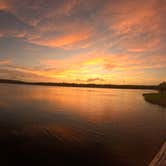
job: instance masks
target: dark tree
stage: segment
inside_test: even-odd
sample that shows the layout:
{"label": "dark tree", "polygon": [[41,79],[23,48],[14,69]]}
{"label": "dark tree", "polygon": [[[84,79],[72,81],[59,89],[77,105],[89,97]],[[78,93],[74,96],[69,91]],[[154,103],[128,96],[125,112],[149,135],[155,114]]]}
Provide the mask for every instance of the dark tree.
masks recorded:
{"label": "dark tree", "polygon": [[163,93],[164,92],[166,92],[166,82],[163,82],[158,85],[159,91]]}

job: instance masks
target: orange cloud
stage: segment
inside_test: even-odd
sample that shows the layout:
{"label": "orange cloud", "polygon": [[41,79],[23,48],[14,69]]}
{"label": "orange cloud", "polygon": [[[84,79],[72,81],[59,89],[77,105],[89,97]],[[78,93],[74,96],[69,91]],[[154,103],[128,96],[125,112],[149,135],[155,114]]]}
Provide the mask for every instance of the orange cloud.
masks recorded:
{"label": "orange cloud", "polygon": [[166,34],[164,29],[166,28],[163,23],[165,22],[164,16],[166,11],[165,5],[164,1],[148,0],[149,1],[138,0],[132,1],[126,0],[128,1],[122,1],[115,3],[111,2],[113,1],[108,1],[105,6],[101,11],[98,16],[103,19],[105,24],[109,31],[113,31],[112,37],[113,35],[116,42],[117,41],[118,46],[124,49],[124,51],[134,52],[141,53],[139,52],[153,51],[162,47],[164,41],[163,36]]}
{"label": "orange cloud", "polygon": [[41,69],[29,68],[16,66],[12,66],[12,68],[11,69],[19,72],[26,73],[34,75],[43,76],[52,78],[56,78],[55,77],[56,70],[55,69],[49,70],[45,69],[47,70]]}
{"label": "orange cloud", "polygon": [[8,8],[8,6],[6,2],[5,4],[5,0],[1,0],[0,3],[0,10],[4,10]]}
{"label": "orange cloud", "polygon": [[[119,72],[121,73],[129,71],[134,71],[136,72],[138,70],[142,71],[145,69],[155,69],[162,68],[166,67],[166,60],[165,60],[163,55],[153,55],[144,57],[140,55],[135,55],[121,54],[117,55],[117,54],[112,55],[100,53],[93,54],[95,53],[89,53],[89,55],[84,57],[83,55],[77,55],[75,60],[74,56],[70,60],[70,58],[58,60],[49,60],[42,62],[44,66],[44,64],[51,67],[51,66],[55,66],[57,67],[57,71],[56,75],[57,79],[58,77],[66,81],[69,81],[69,77],[71,81],[78,80],[76,81],[80,80],[85,81],[89,79],[94,79],[94,82],[100,80],[95,80],[95,78],[99,78],[107,80],[109,78],[110,74],[111,76]],[[141,70],[140,68],[141,65]]]}
{"label": "orange cloud", "polygon": [[0,60],[0,65],[8,65],[12,63],[11,60],[7,60],[9,59],[5,60]]}
{"label": "orange cloud", "polygon": [[[149,0],[145,1],[141,0],[129,1],[131,0],[128,0],[124,1],[120,1],[116,3],[111,2],[113,1],[108,1],[103,8],[100,13],[101,16],[106,19],[106,22],[108,22],[108,26],[113,29],[118,33],[126,33],[133,30],[133,28],[137,30],[136,31],[140,30],[144,30],[141,28],[148,24],[154,19],[156,19],[156,14],[157,10],[156,8],[157,4],[155,0]],[[113,20],[112,22],[110,22],[109,18],[111,17],[112,14]],[[153,19],[152,20],[148,20],[151,19]],[[115,20],[114,18],[115,16]]]}
{"label": "orange cloud", "polygon": [[[145,80],[149,81],[151,80],[145,78],[146,72],[145,74],[144,69],[157,69],[166,67],[166,60],[161,56],[151,56],[144,58],[138,55],[132,58],[128,55],[102,55],[103,58],[97,56],[99,55],[94,55],[93,57],[87,56],[87,59],[82,59],[82,56],[76,60],[78,61],[76,62],[73,57],[73,61],[69,61],[69,65],[66,65],[63,67],[56,65],[60,62],[61,65],[66,64],[67,59],[54,61],[49,60],[42,63],[48,66],[44,67],[43,65],[43,69],[39,68],[33,68],[14,66],[8,66],[6,69],[9,71],[15,72],[18,76],[18,79],[20,74],[23,79],[22,73],[24,76],[29,76],[29,80],[36,80],[36,78],[41,78],[38,80],[44,81],[48,81],[48,80],[52,81],[61,82],[70,82],[85,83],[89,82],[96,83],[122,83],[124,77],[125,77],[125,81],[135,83],[145,82]],[[7,61],[4,61],[3,64],[7,64]],[[52,66],[56,66],[56,69],[52,68]],[[140,68],[141,65],[141,70]]]}
{"label": "orange cloud", "polygon": [[73,44],[77,43],[86,39],[91,35],[90,32],[84,31],[86,32],[78,32],[70,34],[64,35],[57,37],[56,37],[53,39],[40,39],[35,41],[31,41],[33,42],[41,45],[52,47],[62,47]]}

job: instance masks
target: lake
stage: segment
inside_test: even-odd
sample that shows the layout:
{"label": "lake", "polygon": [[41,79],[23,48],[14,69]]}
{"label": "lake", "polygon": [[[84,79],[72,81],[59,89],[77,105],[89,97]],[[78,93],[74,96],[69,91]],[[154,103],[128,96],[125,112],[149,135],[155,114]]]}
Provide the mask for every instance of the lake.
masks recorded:
{"label": "lake", "polygon": [[87,88],[52,87],[42,86],[16,85],[0,84],[0,159],[1,165],[6,166],[15,164],[20,165],[34,165],[38,166],[43,165],[78,165],[125,166],[147,166],[166,139],[166,109],[157,105],[153,105],[144,101],[142,94],[147,92],[153,92],[149,90],[139,90]]}

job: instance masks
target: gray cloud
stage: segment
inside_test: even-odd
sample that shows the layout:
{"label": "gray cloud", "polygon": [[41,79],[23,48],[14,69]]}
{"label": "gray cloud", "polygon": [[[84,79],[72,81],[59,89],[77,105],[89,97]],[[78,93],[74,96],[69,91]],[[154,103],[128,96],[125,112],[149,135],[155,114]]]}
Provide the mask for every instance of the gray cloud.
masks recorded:
{"label": "gray cloud", "polygon": [[100,78],[90,78],[86,81],[89,82],[100,81],[104,81],[104,79]]}

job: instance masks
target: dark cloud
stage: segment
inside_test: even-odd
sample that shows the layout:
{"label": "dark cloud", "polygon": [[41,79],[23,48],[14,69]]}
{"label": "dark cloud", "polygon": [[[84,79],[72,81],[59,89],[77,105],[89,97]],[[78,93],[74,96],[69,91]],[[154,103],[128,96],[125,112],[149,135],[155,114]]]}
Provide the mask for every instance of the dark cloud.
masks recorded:
{"label": "dark cloud", "polygon": [[12,14],[8,12],[1,10],[0,11],[0,35],[3,36],[24,36],[25,34],[26,33],[31,30],[31,27],[20,20],[15,16]]}
{"label": "dark cloud", "polygon": [[91,82],[100,81],[104,81],[104,79],[100,78],[91,78],[87,79],[87,82]]}

